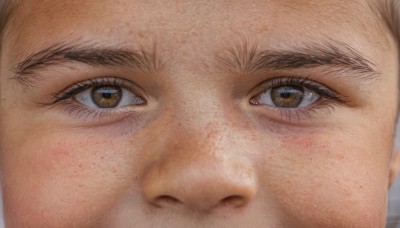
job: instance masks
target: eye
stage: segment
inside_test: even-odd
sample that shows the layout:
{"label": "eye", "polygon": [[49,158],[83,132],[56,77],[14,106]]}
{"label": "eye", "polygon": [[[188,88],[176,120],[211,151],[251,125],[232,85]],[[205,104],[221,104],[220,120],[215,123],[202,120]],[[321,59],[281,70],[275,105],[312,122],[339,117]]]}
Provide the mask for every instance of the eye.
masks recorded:
{"label": "eye", "polygon": [[276,108],[289,109],[293,109],[310,106],[322,99],[334,101],[341,101],[341,99],[337,93],[323,85],[312,80],[296,78],[276,78],[263,83],[258,87],[256,88],[257,94],[250,99],[250,103],[254,105],[265,105]]}
{"label": "eye", "polygon": [[137,95],[136,91],[142,91],[139,86],[127,80],[113,77],[105,77],[103,78],[97,78],[75,83],[60,93],[54,95],[54,99],[50,104],[64,103],[65,104],[72,105],[71,100],[89,108],[92,110],[95,109],[99,110],[106,109],[113,109],[127,106],[142,105],[147,103],[141,96]]}
{"label": "eye", "polygon": [[145,103],[143,99],[126,89],[119,86],[113,85],[102,85],[87,89],[73,96],[74,99],[84,105],[89,106],[93,108],[98,108],[107,109],[127,106],[132,105],[140,105]]}
{"label": "eye", "polygon": [[138,116],[141,113],[145,110],[147,110],[148,104],[145,90],[132,81],[117,77],[100,77],[78,82],[76,82],[70,85],[58,93],[54,94],[51,102],[43,104],[45,105],[59,107],[67,116],[71,116],[75,119],[79,119],[89,123],[94,123],[91,121],[96,120],[96,124],[105,123],[115,123],[114,120],[128,120],[133,123],[139,121]]}
{"label": "eye", "polygon": [[275,107],[284,108],[294,108],[306,106],[312,104],[320,98],[320,95],[306,88],[299,86],[281,86],[277,87],[271,88],[266,91],[262,93],[256,98],[260,104],[264,104]]}

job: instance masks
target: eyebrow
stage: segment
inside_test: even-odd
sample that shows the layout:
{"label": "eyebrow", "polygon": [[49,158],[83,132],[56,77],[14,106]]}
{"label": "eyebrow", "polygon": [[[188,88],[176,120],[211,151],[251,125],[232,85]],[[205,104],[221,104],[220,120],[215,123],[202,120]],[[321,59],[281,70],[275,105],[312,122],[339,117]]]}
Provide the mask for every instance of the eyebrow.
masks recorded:
{"label": "eyebrow", "polygon": [[146,51],[142,46],[137,50],[130,50],[118,48],[103,48],[88,44],[77,44],[73,45],[69,44],[58,43],[53,45],[28,56],[28,57],[19,63],[17,65],[14,69],[15,77],[13,78],[23,85],[29,85],[33,82],[37,72],[51,66],[58,66],[70,62],[77,62],[96,67],[128,67],[141,72],[152,73],[159,71],[160,65],[161,65],[157,56],[156,45],[154,45],[152,50]]}
{"label": "eyebrow", "polygon": [[244,38],[241,43],[237,43],[230,47],[225,47],[223,54],[218,56],[221,64],[225,69],[233,73],[237,73],[241,74],[263,72],[274,70],[290,70],[303,68],[308,68],[325,67],[325,73],[345,73],[355,75],[360,75],[366,78],[375,78],[379,73],[375,68],[375,64],[371,61],[361,55],[358,51],[347,44],[339,42],[327,42],[315,44],[311,44],[299,45],[293,48],[279,49],[268,49],[260,50],[257,41],[250,45]]}
{"label": "eyebrow", "polygon": [[[326,67],[327,73],[338,72],[361,76],[368,79],[375,78],[378,73],[374,68],[373,62],[365,58],[357,51],[349,45],[338,42],[328,42],[316,44],[299,45],[293,48],[279,49],[268,49],[260,50],[257,42],[250,44],[244,38],[242,42],[225,48],[221,55],[218,56],[221,66],[232,73],[253,73],[264,72],[274,70],[287,70],[322,67]],[[157,55],[156,46],[155,44],[153,50],[147,51],[142,47],[137,50],[130,50],[118,48],[103,48],[88,44],[73,44],[58,43],[49,47],[30,55],[14,68],[15,77],[16,81],[25,86],[31,87],[35,79],[39,80],[36,73],[40,70],[51,66],[60,65],[70,62],[78,62],[97,67],[128,67],[142,72],[153,73],[159,71],[161,65]]]}

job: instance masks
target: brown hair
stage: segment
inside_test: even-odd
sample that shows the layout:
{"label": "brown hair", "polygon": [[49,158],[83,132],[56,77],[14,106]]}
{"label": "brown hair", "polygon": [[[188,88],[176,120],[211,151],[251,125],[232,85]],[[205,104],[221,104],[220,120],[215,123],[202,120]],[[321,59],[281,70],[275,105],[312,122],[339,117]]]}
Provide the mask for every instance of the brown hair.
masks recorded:
{"label": "brown hair", "polygon": [[13,10],[13,5],[11,2],[11,0],[0,0],[0,51],[1,49],[2,39],[4,30],[6,25]]}
{"label": "brown hair", "polygon": [[399,44],[400,40],[400,1],[398,0],[384,0],[379,10],[380,10],[381,15],[384,20],[390,31],[394,37],[397,43],[399,48],[400,48]]}

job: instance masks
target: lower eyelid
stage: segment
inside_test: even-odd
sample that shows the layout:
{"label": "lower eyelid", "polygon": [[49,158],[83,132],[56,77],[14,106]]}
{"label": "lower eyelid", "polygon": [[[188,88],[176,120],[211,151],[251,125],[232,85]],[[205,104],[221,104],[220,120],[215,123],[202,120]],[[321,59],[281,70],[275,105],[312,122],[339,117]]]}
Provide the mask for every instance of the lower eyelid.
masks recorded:
{"label": "lower eyelid", "polygon": [[[62,112],[67,114],[73,121],[68,121],[67,126],[69,126],[73,129],[79,129],[79,131],[86,130],[93,130],[95,134],[110,134],[110,136],[115,137],[121,136],[135,132],[145,124],[149,118],[144,116],[145,114],[141,112],[138,112],[126,109],[127,110],[113,111],[114,112],[106,111],[93,110],[87,109],[83,109],[75,104],[67,105],[63,107],[60,107]],[[65,121],[64,117],[62,117],[62,121]]]}
{"label": "lower eyelid", "polygon": [[87,107],[71,99],[67,100],[61,102],[57,104],[57,109],[61,110],[61,113],[75,120],[83,121],[90,125],[92,123],[96,125],[104,125],[112,123],[128,117],[136,116],[140,116],[141,111],[136,111],[129,107],[123,107],[115,109],[102,109]]}
{"label": "lower eyelid", "polygon": [[336,108],[336,106],[331,104],[323,104],[316,107],[306,109],[302,108],[292,109],[285,109],[273,108],[261,106],[255,106],[256,110],[254,111],[261,120],[259,121],[263,121],[267,120],[274,123],[287,125],[294,126],[302,126],[317,125],[321,123],[326,122],[326,117],[332,115]]}

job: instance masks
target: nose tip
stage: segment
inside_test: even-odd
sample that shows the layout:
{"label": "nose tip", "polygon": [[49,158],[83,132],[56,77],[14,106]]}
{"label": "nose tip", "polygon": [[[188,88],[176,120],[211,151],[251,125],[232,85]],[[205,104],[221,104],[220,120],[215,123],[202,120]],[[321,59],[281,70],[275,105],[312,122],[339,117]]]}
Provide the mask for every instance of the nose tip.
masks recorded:
{"label": "nose tip", "polygon": [[232,167],[221,167],[214,169],[207,169],[206,167],[192,166],[188,165],[186,169],[176,169],[170,167],[162,172],[158,169],[153,173],[148,173],[142,186],[146,200],[157,207],[162,208],[184,208],[196,211],[210,211],[216,209],[234,209],[244,207],[253,199],[256,193],[256,189],[254,175],[252,171],[244,172],[238,166]]}

